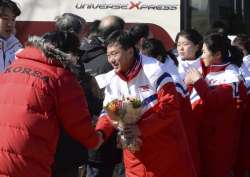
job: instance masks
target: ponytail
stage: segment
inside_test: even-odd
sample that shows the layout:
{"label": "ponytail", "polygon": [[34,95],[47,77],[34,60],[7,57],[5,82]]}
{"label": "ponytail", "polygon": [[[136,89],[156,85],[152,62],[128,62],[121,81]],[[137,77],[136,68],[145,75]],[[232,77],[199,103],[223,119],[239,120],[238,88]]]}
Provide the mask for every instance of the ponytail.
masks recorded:
{"label": "ponytail", "polygon": [[242,64],[243,60],[243,54],[236,46],[232,46],[230,45],[228,49],[229,53],[228,61],[233,64],[237,65],[239,68]]}

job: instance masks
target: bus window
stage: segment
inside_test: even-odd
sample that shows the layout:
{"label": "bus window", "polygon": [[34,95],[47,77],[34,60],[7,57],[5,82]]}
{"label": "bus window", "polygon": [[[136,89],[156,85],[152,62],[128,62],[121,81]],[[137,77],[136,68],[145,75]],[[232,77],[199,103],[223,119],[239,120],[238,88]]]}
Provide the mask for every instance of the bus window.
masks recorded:
{"label": "bus window", "polygon": [[189,8],[191,11],[191,26],[192,28],[197,30],[201,33],[203,34],[206,33],[209,28],[209,24],[208,7],[208,0],[191,0],[190,3],[191,3],[191,7]]}
{"label": "bus window", "polygon": [[240,33],[249,33],[250,19],[249,10],[250,12],[250,1],[246,0],[191,0],[189,1],[190,17],[191,17],[190,22],[190,27],[191,27],[197,30],[203,34],[204,34],[209,31],[209,30],[213,25],[215,23],[219,22],[219,21],[225,24],[230,35],[234,35]]}

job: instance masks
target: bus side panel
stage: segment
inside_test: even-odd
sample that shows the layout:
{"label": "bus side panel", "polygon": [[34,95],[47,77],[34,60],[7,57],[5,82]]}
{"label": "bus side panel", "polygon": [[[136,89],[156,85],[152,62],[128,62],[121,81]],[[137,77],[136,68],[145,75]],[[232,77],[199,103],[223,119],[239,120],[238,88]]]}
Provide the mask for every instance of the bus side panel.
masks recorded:
{"label": "bus side panel", "polygon": [[26,42],[29,36],[36,35],[40,36],[47,32],[49,32],[55,30],[54,23],[55,22],[50,22],[42,21],[44,22],[38,21],[17,21],[16,24],[16,35],[17,37],[21,42],[23,44]]}
{"label": "bus side panel", "polygon": [[[29,36],[33,35],[37,35],[40,36],[47,32],[49,32],[55,30],[54,22],[38,21],[17,21],[16,26],[17,36],[20,41],[24,44],[27,40]],[[173,47],[173,41],[169,34],[162,28],[160,26],[153,24],[151,24],[149,23],[150,30],[155,38],[162,40],[166,48],[169,49]],[[127,29],[135,24],[136,23],[127,23],[125,27],[125,29]],[[89,25],[90,23],[86,24]]]}

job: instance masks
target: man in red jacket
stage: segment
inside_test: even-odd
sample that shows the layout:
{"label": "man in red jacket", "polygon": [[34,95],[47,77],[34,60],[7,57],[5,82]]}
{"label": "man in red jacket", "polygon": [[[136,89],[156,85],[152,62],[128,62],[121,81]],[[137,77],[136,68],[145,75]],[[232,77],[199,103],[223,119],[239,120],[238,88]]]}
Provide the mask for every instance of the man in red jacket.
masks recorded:
{"label": "man in red jacket", "polygon": [[54,32],[45,34],[42,38],[36,37],[30,38],[27,45],[21,52],[17,54],[17,58],[13,64],[8,67],[4,73],[0,75],[0,135],[2,136],[0,140],[0,176],[23,177],[51,177],[51,166],[54,160],[54,156],[59,133],[59,127],[63,126],[66,131],[74,138],[89,149],[98,148],[102,142],[102,137],[100,132],[96,133],[92,126],[84,94],[74,74],[79,44],[79,40],[75,35],[65,32]]}

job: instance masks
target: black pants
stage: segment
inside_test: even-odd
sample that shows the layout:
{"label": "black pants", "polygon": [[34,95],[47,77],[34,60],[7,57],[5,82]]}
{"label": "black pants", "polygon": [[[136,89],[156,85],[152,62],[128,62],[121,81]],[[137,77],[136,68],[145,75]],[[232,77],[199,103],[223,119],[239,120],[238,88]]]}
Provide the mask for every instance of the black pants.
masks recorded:
{"label": "black pants", "polygon": [[111,176],[118,177],[125,177],[125,173],[124,166],[122,163],[116,164],[103,165],[91,164],[91,163],[86,165],[86,177],[113,177]]}
{"label": "black pants", "polygon": [[72,168],[68,169],[64,169],[58,170],[53,171],[52,177],[79,177],[79,172],[78,168]]}

